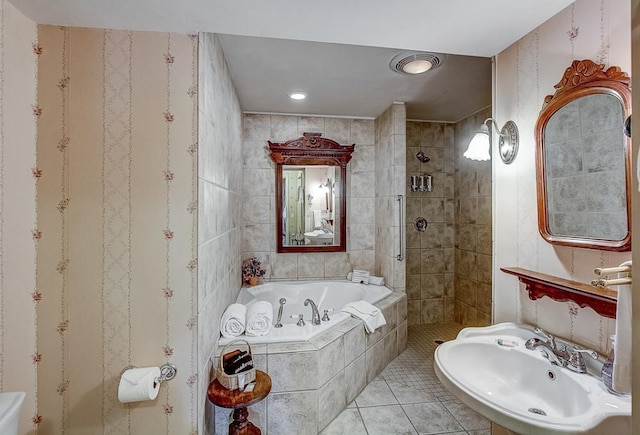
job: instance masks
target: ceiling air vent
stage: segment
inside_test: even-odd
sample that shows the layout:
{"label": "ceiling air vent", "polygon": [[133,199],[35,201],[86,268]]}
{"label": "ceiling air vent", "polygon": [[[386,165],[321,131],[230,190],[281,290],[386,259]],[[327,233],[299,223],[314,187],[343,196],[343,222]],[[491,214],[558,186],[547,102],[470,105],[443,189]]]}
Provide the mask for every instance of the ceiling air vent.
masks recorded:
{"label": "ceiling air vent", "polygon": [[392,70],[397,73],[413,75],[420,74],[436,68],[442,64],[444,60],[444,56],[431,53],[421,52],[404,52],[395,56],[391,61],[389,65]]}

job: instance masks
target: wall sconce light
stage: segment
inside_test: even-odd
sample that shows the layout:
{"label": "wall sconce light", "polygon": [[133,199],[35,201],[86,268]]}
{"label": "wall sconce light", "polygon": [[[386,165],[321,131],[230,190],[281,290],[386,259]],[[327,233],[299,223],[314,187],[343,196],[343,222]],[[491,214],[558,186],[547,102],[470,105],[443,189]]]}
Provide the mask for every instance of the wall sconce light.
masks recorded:
{"label": "wall sconce light", "polygon": [[[490,135],[488,125],[491,121],[495,126],[498,131],[498,125],[493,118],[488,118],[483,123],[479,131],[474,136],[470,142],[468,148],[463,155],[467,158],[472,160],[483,161],[490,160]],[[514,121],[507,121],[499,133],[500,138],[499,140],[498,151],[502,160],[505,164],[509,164],[513,162],[518,152],[519,138],[519,134],[517,126]]]}

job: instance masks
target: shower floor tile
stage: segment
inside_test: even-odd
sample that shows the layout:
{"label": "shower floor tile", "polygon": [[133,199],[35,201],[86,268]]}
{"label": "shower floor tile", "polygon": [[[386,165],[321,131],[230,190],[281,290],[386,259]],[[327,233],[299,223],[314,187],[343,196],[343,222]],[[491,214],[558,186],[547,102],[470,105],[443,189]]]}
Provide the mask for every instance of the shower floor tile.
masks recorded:
{"label": "shower floor tile", "polygon": [[433,366],[433,356],[438,340],[445,341],[454,339],[463,326],[451,322],[447,323],[424,325],[414,325],[409,327],[407,349],[386,367],[384,371],[371,383],[363,391],[352,404],[321,432],[322,435],[362,433],[391,435],[400,434],[442,434],[479,435],[490,434],[491,422],[461,403],[441,385],[435,374]]}

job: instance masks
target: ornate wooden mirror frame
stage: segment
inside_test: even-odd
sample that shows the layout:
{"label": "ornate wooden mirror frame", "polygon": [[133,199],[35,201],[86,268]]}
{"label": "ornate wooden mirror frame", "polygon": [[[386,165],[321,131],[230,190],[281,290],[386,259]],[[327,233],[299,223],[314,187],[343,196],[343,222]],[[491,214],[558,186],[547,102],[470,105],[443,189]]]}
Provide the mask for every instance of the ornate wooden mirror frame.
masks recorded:
{"label": "ornate wooden mirror frame", "polygon": [[[613,66],[605,70],[603,64],[597,64],[589,60],[573,61],[565,71],[561,81],[555,86],[556,90],[555,94],[546,97],[535,128],[538,210],[539,232],[546,241],[553,244],[612,251],[629,251],[631,247],[631,209],[630,205],[631,191],[631,162],[630,139],[624,135],[624,122],[630,114],[631,102],[630,77],[618,67]],[[600,94],[615,97],[622,105],[622,117],[620,121],[620,134],[623,147],[624,159],[627,230],[625,235],[617,240],[613,240],[592,236],[554,234],[550,229],[548,184],[547,177],[549,168],[545,168],[546,154],[545,132],[550,119],[561,109],[580,98]]]}
{"label": "ornate wooden mirror frame", "polygon": [[[303,133],[302,137],[282,143],[276,143],[268,142],[272,160],[276,163],[275,184],[276,205],[277,247],[277,253],[294,252],[346,252],[346,220],[347,212],[346,189],[347,165],[355,148],[355,144],[343,146],[333,140],[321,137],[321,133]],[[283,172],[284,166],[334,166],[339,167],[339,180],[335,180],[336,200],[334,221],[336,225],[334,233],[339,233],[337,241],[330,245],[284,245],[283,240],[283,209],[284,205],[283,196]]]}

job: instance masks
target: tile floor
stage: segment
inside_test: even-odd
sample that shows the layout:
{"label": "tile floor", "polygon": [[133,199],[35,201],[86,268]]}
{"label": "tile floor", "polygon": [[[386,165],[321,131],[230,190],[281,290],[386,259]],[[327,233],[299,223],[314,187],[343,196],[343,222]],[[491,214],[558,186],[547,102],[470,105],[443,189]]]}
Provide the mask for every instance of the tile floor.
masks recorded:
{"label": "tile floor", "polygon": [[322,431],[320,435],[402,435],[406,434],[491,435],[491,422],[461,403],[442,386],[436,377],[433,366],[433,354],[436,346],[435,340],[447,341],[454,338],[462,327],[455,323],[409,326],[407,350],[393,360],[377,378],[366,387],[353,403]]}

